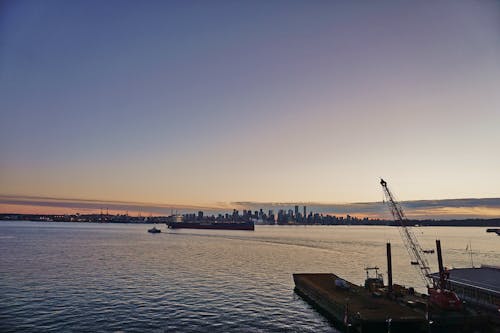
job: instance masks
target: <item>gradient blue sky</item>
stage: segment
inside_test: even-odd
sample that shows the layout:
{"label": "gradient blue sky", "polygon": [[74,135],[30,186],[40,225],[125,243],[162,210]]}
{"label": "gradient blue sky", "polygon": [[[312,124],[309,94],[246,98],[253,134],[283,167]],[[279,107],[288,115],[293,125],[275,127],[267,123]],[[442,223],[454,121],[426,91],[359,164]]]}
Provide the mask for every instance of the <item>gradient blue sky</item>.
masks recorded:
{"label": "gradient blue sky", "polygon": [[386,178],[401,200],[500,197],[500,3],[496,1],[448,1],[58,1],[3,1],[0,6],[0,194],[162,203],[209,205],[216,202],[252,201],[267,202],[353,202],[382,200],[378,177]]}

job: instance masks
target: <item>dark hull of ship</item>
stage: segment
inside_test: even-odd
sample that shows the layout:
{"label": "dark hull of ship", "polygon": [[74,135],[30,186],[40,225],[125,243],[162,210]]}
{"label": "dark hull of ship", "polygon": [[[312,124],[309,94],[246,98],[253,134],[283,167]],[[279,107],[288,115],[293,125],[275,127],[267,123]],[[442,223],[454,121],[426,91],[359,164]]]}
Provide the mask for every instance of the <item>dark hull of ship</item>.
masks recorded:
{"label": "dark hull of ship", "polygon": [[223,223],[217,223],[195,222],[168,222],[167,224],[168,228],[177,229],[183,228],[190,229],[205,229],[228,230],[248,230],[253,231],[255,228],[253,222],[245,222]]}

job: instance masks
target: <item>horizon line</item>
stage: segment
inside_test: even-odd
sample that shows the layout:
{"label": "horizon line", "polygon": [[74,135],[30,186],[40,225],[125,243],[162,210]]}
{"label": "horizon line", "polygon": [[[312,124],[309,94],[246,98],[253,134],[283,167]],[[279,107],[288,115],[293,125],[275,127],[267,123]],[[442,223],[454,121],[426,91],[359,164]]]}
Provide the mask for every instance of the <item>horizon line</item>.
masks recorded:
{"label": "horizon line", "polygon": [[[191,204],[187,203],[160,202],[146,201],[133,201],[106,199],[95,199],[71,197],[46,196],[13,194],[0,194],[0,205],[3,199],[21,199],[46,200],[68,202],[95,203],[124,204],[141,205],[146,205],[173,206],[181,208],[206,208],[211,209],[224,208],[220,206],[235,205],[244,205],[249,204],[254,205],[258,204],[267,205],[300,205],[304,204],[315,205],[348,205],[367,204],[382,203],[386,200],[366,201],[306,201],[302,200],[298,201],[268,201],[246,200],[222,201],[204,202],[206,203],[199,202]],[[500,199],[500,196],[496,197],[471,197],[449,198],[414,199],[402,200],[397,201],[401,203],[420,202],[446,201],[479,200]]]}
{"label": "horizon line", "polygon": [[[309,202],[267,202],[247,201],[215,202],[211,204],[199,205],[156,203],[126,201],[64,198],[0,194],[0,213],[9,213],[16,210],[20,214],[67,214],[95,212],[104,209],[116,213],[130,212],[132,214],[148,214],[163,215],[174,212],[181,213],[190,213],[198,211],[203,211],[214,213],[225,213],[234,209],[239,210],[265,210],[290,209],[294,206],[305,206],[308,212],[341,216],[349,214],[353,216],[386,219],[391,215],[383,201],[343,203]],[[400,201],[408,218],[452,219],[457,218],[488,218],[500,217],[500,198],[458,198],[456,199],[437,199]]]}

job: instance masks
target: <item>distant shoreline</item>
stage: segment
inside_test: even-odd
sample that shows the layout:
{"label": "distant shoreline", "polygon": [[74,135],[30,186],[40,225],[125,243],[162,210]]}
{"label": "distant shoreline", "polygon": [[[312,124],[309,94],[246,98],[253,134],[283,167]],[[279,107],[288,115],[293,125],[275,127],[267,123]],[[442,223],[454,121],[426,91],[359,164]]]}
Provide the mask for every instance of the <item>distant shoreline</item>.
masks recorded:
{"label": "distant shoreline", "polygon": [[[26,222],[49,222],[84,223],[107,224],[115,224],[119,223],[130,224],[151,224],[166,223],[170,217],[165,216],[131,217],[122,216],[121,218],[112,220],[111,219],[91,220],[79,219],[78,216],[72,215],[65,216],[59,215],[14,214],[0,214],[0,222],[9,222],[13,221]],[[438,226],[471,227],[500,227],[500,218],[495,218],[487,219],[481,218],[473,219],[469,218],[467,219],[435,220],[426,219],[422,220],[408,220],[406,225],[415,227]],[[344,220],[340,223],[317,223],[291,222],[286,223],[256,222],[255,225],[272,225],[281,226],[285,225],[292,226],[342,226],[354,225],[365,226],[400,226],[391,220],[369,219],[350,220]]]}

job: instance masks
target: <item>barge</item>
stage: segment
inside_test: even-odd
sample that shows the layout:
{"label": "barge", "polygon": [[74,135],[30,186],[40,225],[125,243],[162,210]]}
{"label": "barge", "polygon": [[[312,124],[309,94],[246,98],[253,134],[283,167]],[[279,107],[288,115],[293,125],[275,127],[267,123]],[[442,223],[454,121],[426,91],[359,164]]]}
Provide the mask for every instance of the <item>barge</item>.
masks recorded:
{"label": "barge", "polygon": [[347,332],[370,333],[402,332],[407,333],[442,332],[452,333],[487,332],[498,332],[498,324],[489,322],[486,314],[478,312],[473,308],[466,308],[461,311],[444,311],[428,305],[428,295],[416,293],[412,288],[407,288],[395,284],[393,293],[388,293],[386,288],[378,288],[371,290],[351,283],[334,274],[328,273],[301,273],[293,275],[295,286],[295,292],[313,306],[328,319],[332,320],[336,327],[340,328]]}
{"label": "barge", "polygon": [[343,328],[353,332],[387,332],[391,329],[395,332],[403,331],[406,333],[426,331],[426,323],[425,314],[399,304],[389,299],[371,293],[366,289],[342,279],[335,274],[325,273],[306,273],[302,274],[293,274],[295,285],[295,291],[310,303],[316,307],[327,317]]}
{"label": "barge", "polygon": [[[328,318],[348,332],[403,332],[407,333],[440,332],[458,333],[481,332],[498,332],[496,323],[488,320],[488,315],[472,304],[465,306],[461,300],[452,292],[444,286],[448,281],[443,273],[440,242],[436,240],[440,274],[431,278],[441,280],[428,289],[429,295],[418,293],[414,289],[392,283],[391,245],[387,242],[387,262],[388,284],[384,285],[382,274],[378,274],[379,267],[366,267],[366,278],[364,286],[358,286],[334,274],[328,273],[311,273],[293,274],[296,292]],[[375,271],[375,277],[370,277],[370,271]]]}
{"label": "barge", "polygon": [[486,230],[486,232],[491,233],[495,233],[500,236],[500,228],[490,228]]}
{"label": "barge", "polygon": [[166,222],[167,227],[173,229],[178,229],[182,228],[189,229],[204,229],[227,230],[244,230],[251,231],[255,230],[254,221],[230,222],[202,221],[196,221],[174,222]]}

